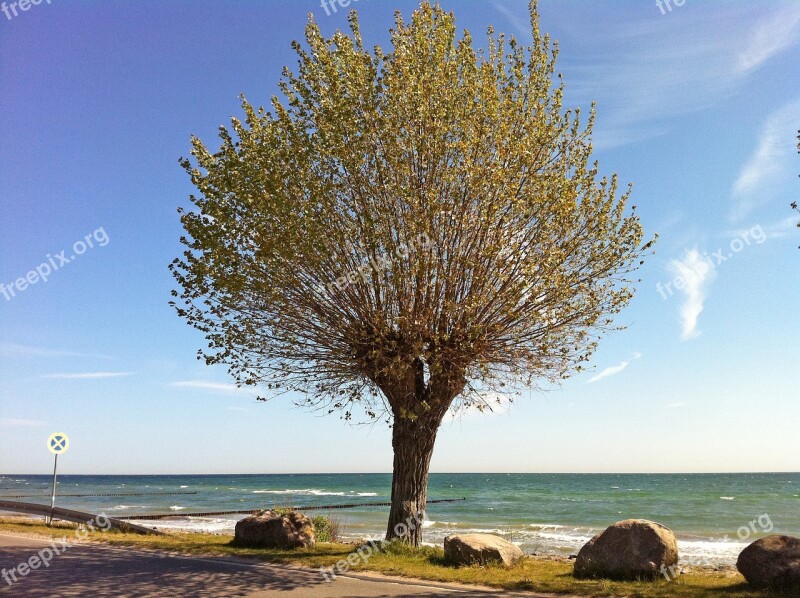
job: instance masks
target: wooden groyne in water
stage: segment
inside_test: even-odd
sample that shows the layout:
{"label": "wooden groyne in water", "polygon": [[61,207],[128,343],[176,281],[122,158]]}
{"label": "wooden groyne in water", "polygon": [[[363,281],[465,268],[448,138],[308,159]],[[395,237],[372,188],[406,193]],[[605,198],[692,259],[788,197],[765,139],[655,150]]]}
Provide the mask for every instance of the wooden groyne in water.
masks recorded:
{"label": "wooden groyne in water", "polygon": [[[217,511],[185,513],[181,512],[149,514],[138,514],[126,515],[123,519],[130,520],[155,520],[173,517],[204,517],[224,515],[247,514],[256,514],[268,509],[254,509]],[[351,508],[391,506],[391,502],[378,502],[374,503],[357,503],[330,505],[314,505],[302,506],[282,507],[280,508],[300,511],[346,509]],[[447,503],[452,502],[465,501],[467,498],[457,498],[453,499],[448,499],[430,500],[425,504]]]}

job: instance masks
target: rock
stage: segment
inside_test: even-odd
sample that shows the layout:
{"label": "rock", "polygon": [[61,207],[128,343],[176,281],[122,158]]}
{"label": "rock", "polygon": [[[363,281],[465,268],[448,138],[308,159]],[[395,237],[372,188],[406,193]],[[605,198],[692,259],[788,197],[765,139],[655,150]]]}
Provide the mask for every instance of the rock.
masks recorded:
{"label": "rock", "polygon": [[651,521],[631,519],[618,522],[594,537],[579,551],[574,567],[574,575],[578,578],[588,578],[592,577],[629,580],[642,579],[653,579],[665,571],[672,571],[678,560],[677,542],[672,531],[664,526]]}
{"label": "rock", "polygon": [[457,565],[482,564],[488,564],[494,562],[500,562],[507,566],[511,566],[524,556],[522,550],[517,546],[497,536],[490,534],[474,533],[449,536],[445,537],[444,542],[445,558],[450,562]]}
{"label": "rock", "polygon": [[772,535],[755,541],[746,547],[740,554],[737,560],[737,568],[753,588],[759,589],[800,590],[800,538],[781,535]]}
{"label": "rock", "polygon": [[313,548],[316,544],[315,532],[311,519],[301,513],[293,511],[283,515],[273,511],[265,511],[255,515],[251,515],[237,522],[233,544],[237,546],[292,549],[297,548]]}

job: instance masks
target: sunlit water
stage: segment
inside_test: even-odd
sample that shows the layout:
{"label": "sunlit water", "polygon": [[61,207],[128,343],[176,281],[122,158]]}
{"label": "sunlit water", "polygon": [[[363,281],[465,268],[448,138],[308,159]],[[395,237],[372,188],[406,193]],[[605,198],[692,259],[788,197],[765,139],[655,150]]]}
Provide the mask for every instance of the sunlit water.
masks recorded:
{"label": "sunlit water", "polygon": [[[440,544],[446,535],[459,532],[486,532],[499,534],[520,545],[528,553],[574,555],[587,540],[613,522],[628,518],[652,519],[671,528],[677,535],[682,562],[701,564],[733,564],[740,550],[751,541],[774,532],[800,536],[800,473],[782,474],[626,474],[431,474],[428,495],[430,500],[460,498],[467,500],[429,505],[424,530],[425,543]],[[130,513],[196,512],[298,506],[385,502],[390,498],[391,476],[387,474],[300,474],[288,475],[59,476],[59,494],[98,494],[94,497],[60,497],[57,505],[123,518]],[[383,537],[388,507],[364,507],[319,512],[339,519],[346,539]],[[38,497],[18,499],[49,504],[50,476],[0,475],[0,495],[34,494]],[[232,533],[236,520],[245,515],[196,518],[180,517],[144,523],[149,526]],[[98,496],[110,493],[151,493],[147,496]],[[156,492],[197,492],[190,495],[156,496]]]}

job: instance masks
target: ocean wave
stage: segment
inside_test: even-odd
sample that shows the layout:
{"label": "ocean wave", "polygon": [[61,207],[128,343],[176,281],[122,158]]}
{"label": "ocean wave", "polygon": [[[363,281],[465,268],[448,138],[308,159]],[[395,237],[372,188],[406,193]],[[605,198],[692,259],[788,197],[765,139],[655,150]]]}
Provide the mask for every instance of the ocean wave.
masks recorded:
{"label": "ocean wave", "polygon": [[735,497],[723,496],[721,496],[720,499],[722,500],[726,500],[731,501],[735,499]]}
{"label": "ocean wave", "polygon": [[[425,532],[423,545],[441,546],[445,537],[455,532],[468,533],[489,533],[499,535],[520,546],[524,552],[546,555],[567,555],[576,553],[599,529],[551,524],[523,524],[498,527],[482,527],[472,522],[460,522],[436,520],[423,521]],[[713,566],[734,564],[738,555],[748,543],[718,538],[692,538],[678,537],[678,544],[681,564]],[[227,534],[233,534],[235,523],[245,515],[233,515],[226,517],[195,517],[181,516],[147,523],[148,527],[169,530]],[[343,533],[343,539],[355,541],[369,539],[381,539],[384,533],[379,529],[383,524],[382,517],[380,522],[376,520],[351,527],[349,533]],[[118,507],[132,508],[132,505],[118,505]]]}
{"label": "ocean wave", "polygon": [[714,540],[690,541],[678,539],[678,546],[681,563],[697,565],[715,565],[720,564],[733,565],[741,551],[747,546],[747,542]]}
{"label": "ocean wave", "polygon": [[573,532],[565,531],[561,533],[541,532],[534,536],[538,539],[544,539],[552,541],[555,543],[562,543],[572,547],[581,546],[590,540],[594,535],[594,534],[583,532]]}
{"label": "ocean wave", "polygon": [[374,492],[359,492],[358,491],[357,496],[378,496],[378,493]]}
{"label": "ocean wave", "polygon": [[346,492],[337,492],[325,491],[317,489],[288,489],[284,490],[255,490],[251,493],[260,494],[293,495],[302,495],[325,496],[344,496]]}
{"label": "ocean wave", "polygon": [[[238,519],[219,518],[194,518],[185,517],[181,518],[174,518],[159,520],[155,522],[148,522],[144,525],[158,529],[164,529],[168,530],[224,534],[233,534]],[[134,519],[133,523],[143,524],[143,522]]]}
{"label": "ocean wave", "polygon": [[169,510],[177,511],[186,509],[186,507],[174,505],[169,507],[171,509]]}
{"label": "ocean wave", "polygon": [[567,526],[555,524],[536,523],[528,524],[528,528],[529,527],[541,530],[554,529],[561,529]]}
{"label": "ocean wave", "polygon": [[423,522],[423,527],[431,527],[435,526],[452,528],[462,525],[458,522],[440,521],[431,520],[427,520]]}

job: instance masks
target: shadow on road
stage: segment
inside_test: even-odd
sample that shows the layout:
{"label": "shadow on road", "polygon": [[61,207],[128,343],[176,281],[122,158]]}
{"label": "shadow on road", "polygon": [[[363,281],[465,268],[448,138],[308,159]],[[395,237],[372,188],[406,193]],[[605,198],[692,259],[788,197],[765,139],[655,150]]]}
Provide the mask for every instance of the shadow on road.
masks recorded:
{"label": "shadow on road", "polygon": [[[117,549],[98,549],[94,547],[72,547],[51,561],[49,567],[32,570],[25,576],[16,573],[17,581],[10,586],[5,579],[0,579],[0,592],[28,596],[83,596],[97,598],[123,596],[246,596],[258,591],[281,593],[305,589],[326,584],[321,577],[312,573],[273,568],[265,569],[249,566],[233,567],[229,564],[209,560],[185,559],[156,554],[152,555]],[[15,548],[0,548],[0,566],[8,570],[16,566],[21,560],[21,554],[35,555],[39,549],[31,547],[25,554]]]}
{"label": "shadow on road", "polygon": [[429,587],[360,580],[341,576],[334,582],[328,583],[315,571],[241,563],[231,560],[194,557],[184,558],[171,554],[91,545],[72,546],[53,558],[48,567],[41,566],[23,576],[16,567],[38,553],[46,543],[22,539],[6,539],[6,543],[0,547],[0,569],[14,582],[10,585],[0,576],[0,595],[15,596],[78,597],[103,598],[124,596],[137,597],[152,596],[181,598],[187,596],[225,597],[271,596],[311,598],[346,597],[392,598],[418,596],[441,598],[457,596],[488,596],[481,592],[457,592]]}

